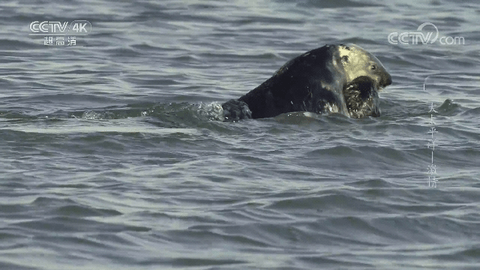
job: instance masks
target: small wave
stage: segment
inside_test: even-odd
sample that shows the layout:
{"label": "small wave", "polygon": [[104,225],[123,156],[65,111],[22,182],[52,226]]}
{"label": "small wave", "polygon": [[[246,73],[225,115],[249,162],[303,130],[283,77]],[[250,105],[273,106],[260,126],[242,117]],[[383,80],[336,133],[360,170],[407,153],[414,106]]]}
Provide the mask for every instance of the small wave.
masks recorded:
{"label": "small wave", "polygon": [[198,110],[199,114],[203,116],[208,118],[210,120],[224,121],[225,120],[223,108],[220,103],[214,102],[207,104],[202,103],[198,104]]}
{"label": "small wave", "polygon": [[63,127],[52,128],[23,125],[22,127],[18,127],[0,128],[0,130],[8,130],[26,133],[47,134],[67,134],[90,133],[120,133],[124,134],[131,133],[154,134],[160,135],[179,134],[194,135],[198,135],[201,133],[197,130],[192,128],[191,129],[185,128],[166,128],[166,129],[147,127],[140,127],[136,126],[132,128],[131,126],[100,126],[96,125],[92,126]]}
{"label": "small wave", "polygon": [[74,111],[66,111],[62,109],[47,113],[43,112],[19,111],[14,110],[10,111],[0,111],[0,118],[10,122],[14,121],[31,122],[32,124],[38,121],[54,121],[52,120],[61,121],[70,119],[89,120],[111,120],[137,118],[143,118],[147,117],[147,122],[154,122],[157,126],[164,127],[189,127],[204,123],[213,121],[222,123],[225,119],[223,109],[221,103],[217,102],[203,103],[190,103],[184,102],[182,103],[141,103],[90,109],[78,109]]}
{"label": "small wave", "polygon": [[29,42],[17,40],[4,39],[0,39],[0,49],[3,50],[21,50],[36,49],[43,48],[33,42]]}
{"label": "small wave", "polygon": [[440,107],[438,107],[437,111],[443,115],[447,115],[449,116],[458,114],[464,111],[464,109],[462,109],[461,105],[458,104],[449,99],[446,99]]}
{"label": "small wave", "polygon": [[480,107],[476,107],[478,108],[469,109],[463,113],[463,115],[470,116],[478,117],[480,114]]}
{"label": "small wave", "polygon": [[347,0],[335,0],[319,1],[315,1],[309,0],[311,1],[306,1],[305,3],[299,4],[299,6],[303,6],[309,8],[340,8],[359,8],[377,6],[376,4],[358,2]]}

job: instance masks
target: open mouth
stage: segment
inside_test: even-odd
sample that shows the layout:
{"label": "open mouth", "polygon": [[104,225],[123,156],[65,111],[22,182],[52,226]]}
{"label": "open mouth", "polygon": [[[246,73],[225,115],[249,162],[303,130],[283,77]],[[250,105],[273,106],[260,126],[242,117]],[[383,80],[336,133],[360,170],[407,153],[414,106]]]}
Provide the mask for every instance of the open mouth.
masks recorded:
{"label": "open mouth", "polygon": [[371,78],[364,76],[357,78],[350,83],[346,86],[343,92],[346,104],[350,117],[355,118],[360,118],[368,116],[380,116],[380,111],[378,106],[379,102],[378,91],[380,91],[380,88]]}

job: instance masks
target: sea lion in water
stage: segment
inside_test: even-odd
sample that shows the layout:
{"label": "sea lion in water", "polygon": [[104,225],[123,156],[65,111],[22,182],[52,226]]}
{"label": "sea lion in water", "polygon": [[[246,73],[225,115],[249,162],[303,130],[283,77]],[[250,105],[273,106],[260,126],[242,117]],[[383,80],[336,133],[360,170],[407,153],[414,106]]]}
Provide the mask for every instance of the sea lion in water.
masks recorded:
{"label": "sea lion in water", "polygon": [[299,111],[307,111],[321,114],[328,113],[340,113],[353,118],[359,118],[367,116],[380,116],[378,105],[378,91],[392,83],[391,76],[377,58],[357,45],[352,44],[327,45],[307,52],[289,61],[283,66],[269,79],[245,95],[236,100],[230,100],[222,105],[225,121],[235,121],[240,119],[273,117],[283,113]]}

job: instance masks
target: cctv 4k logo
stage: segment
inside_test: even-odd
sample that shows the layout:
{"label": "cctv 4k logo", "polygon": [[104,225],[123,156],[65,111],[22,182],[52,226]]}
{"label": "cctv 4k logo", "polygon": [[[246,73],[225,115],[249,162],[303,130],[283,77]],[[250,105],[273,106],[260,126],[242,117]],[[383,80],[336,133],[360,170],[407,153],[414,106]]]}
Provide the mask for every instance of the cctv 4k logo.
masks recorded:
{"label": "cctv 4k logo", "polygon": [[75,20],[70,22],[66,21],[60,22],[62,21],[34,21],[30,24],[30,28],[31,34],[29,35],[88,35],[92,30],[92,26],[90,22],[86,20]]}

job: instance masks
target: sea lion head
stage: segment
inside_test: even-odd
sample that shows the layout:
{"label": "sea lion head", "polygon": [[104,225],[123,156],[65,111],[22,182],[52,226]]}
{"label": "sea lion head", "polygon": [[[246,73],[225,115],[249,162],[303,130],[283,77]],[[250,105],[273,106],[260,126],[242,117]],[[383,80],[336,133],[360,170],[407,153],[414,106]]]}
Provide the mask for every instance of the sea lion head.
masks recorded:
{"label": "sea lion head", "polygon": [[338,52],[336,56],[336,66],[343,72],[345,80],[342,92],[347,111],[350,117],[357,118],[361,118],[367,116],[380,116],[378,92],[392,83],[392,78],[380,61],[374,56],[357,45],[352,44],[344,45],[342,44],[337,46]]}
{"label": "sea lion head", "polygon": [[362,48],[354,44],[342,45],[338,45],[338,56],[346,76],[347,84],[360,77],[365,76],[371,78],[375,82],[375,86],[379,91],[392,83],[392,78],[380,61],[374,56]]}

